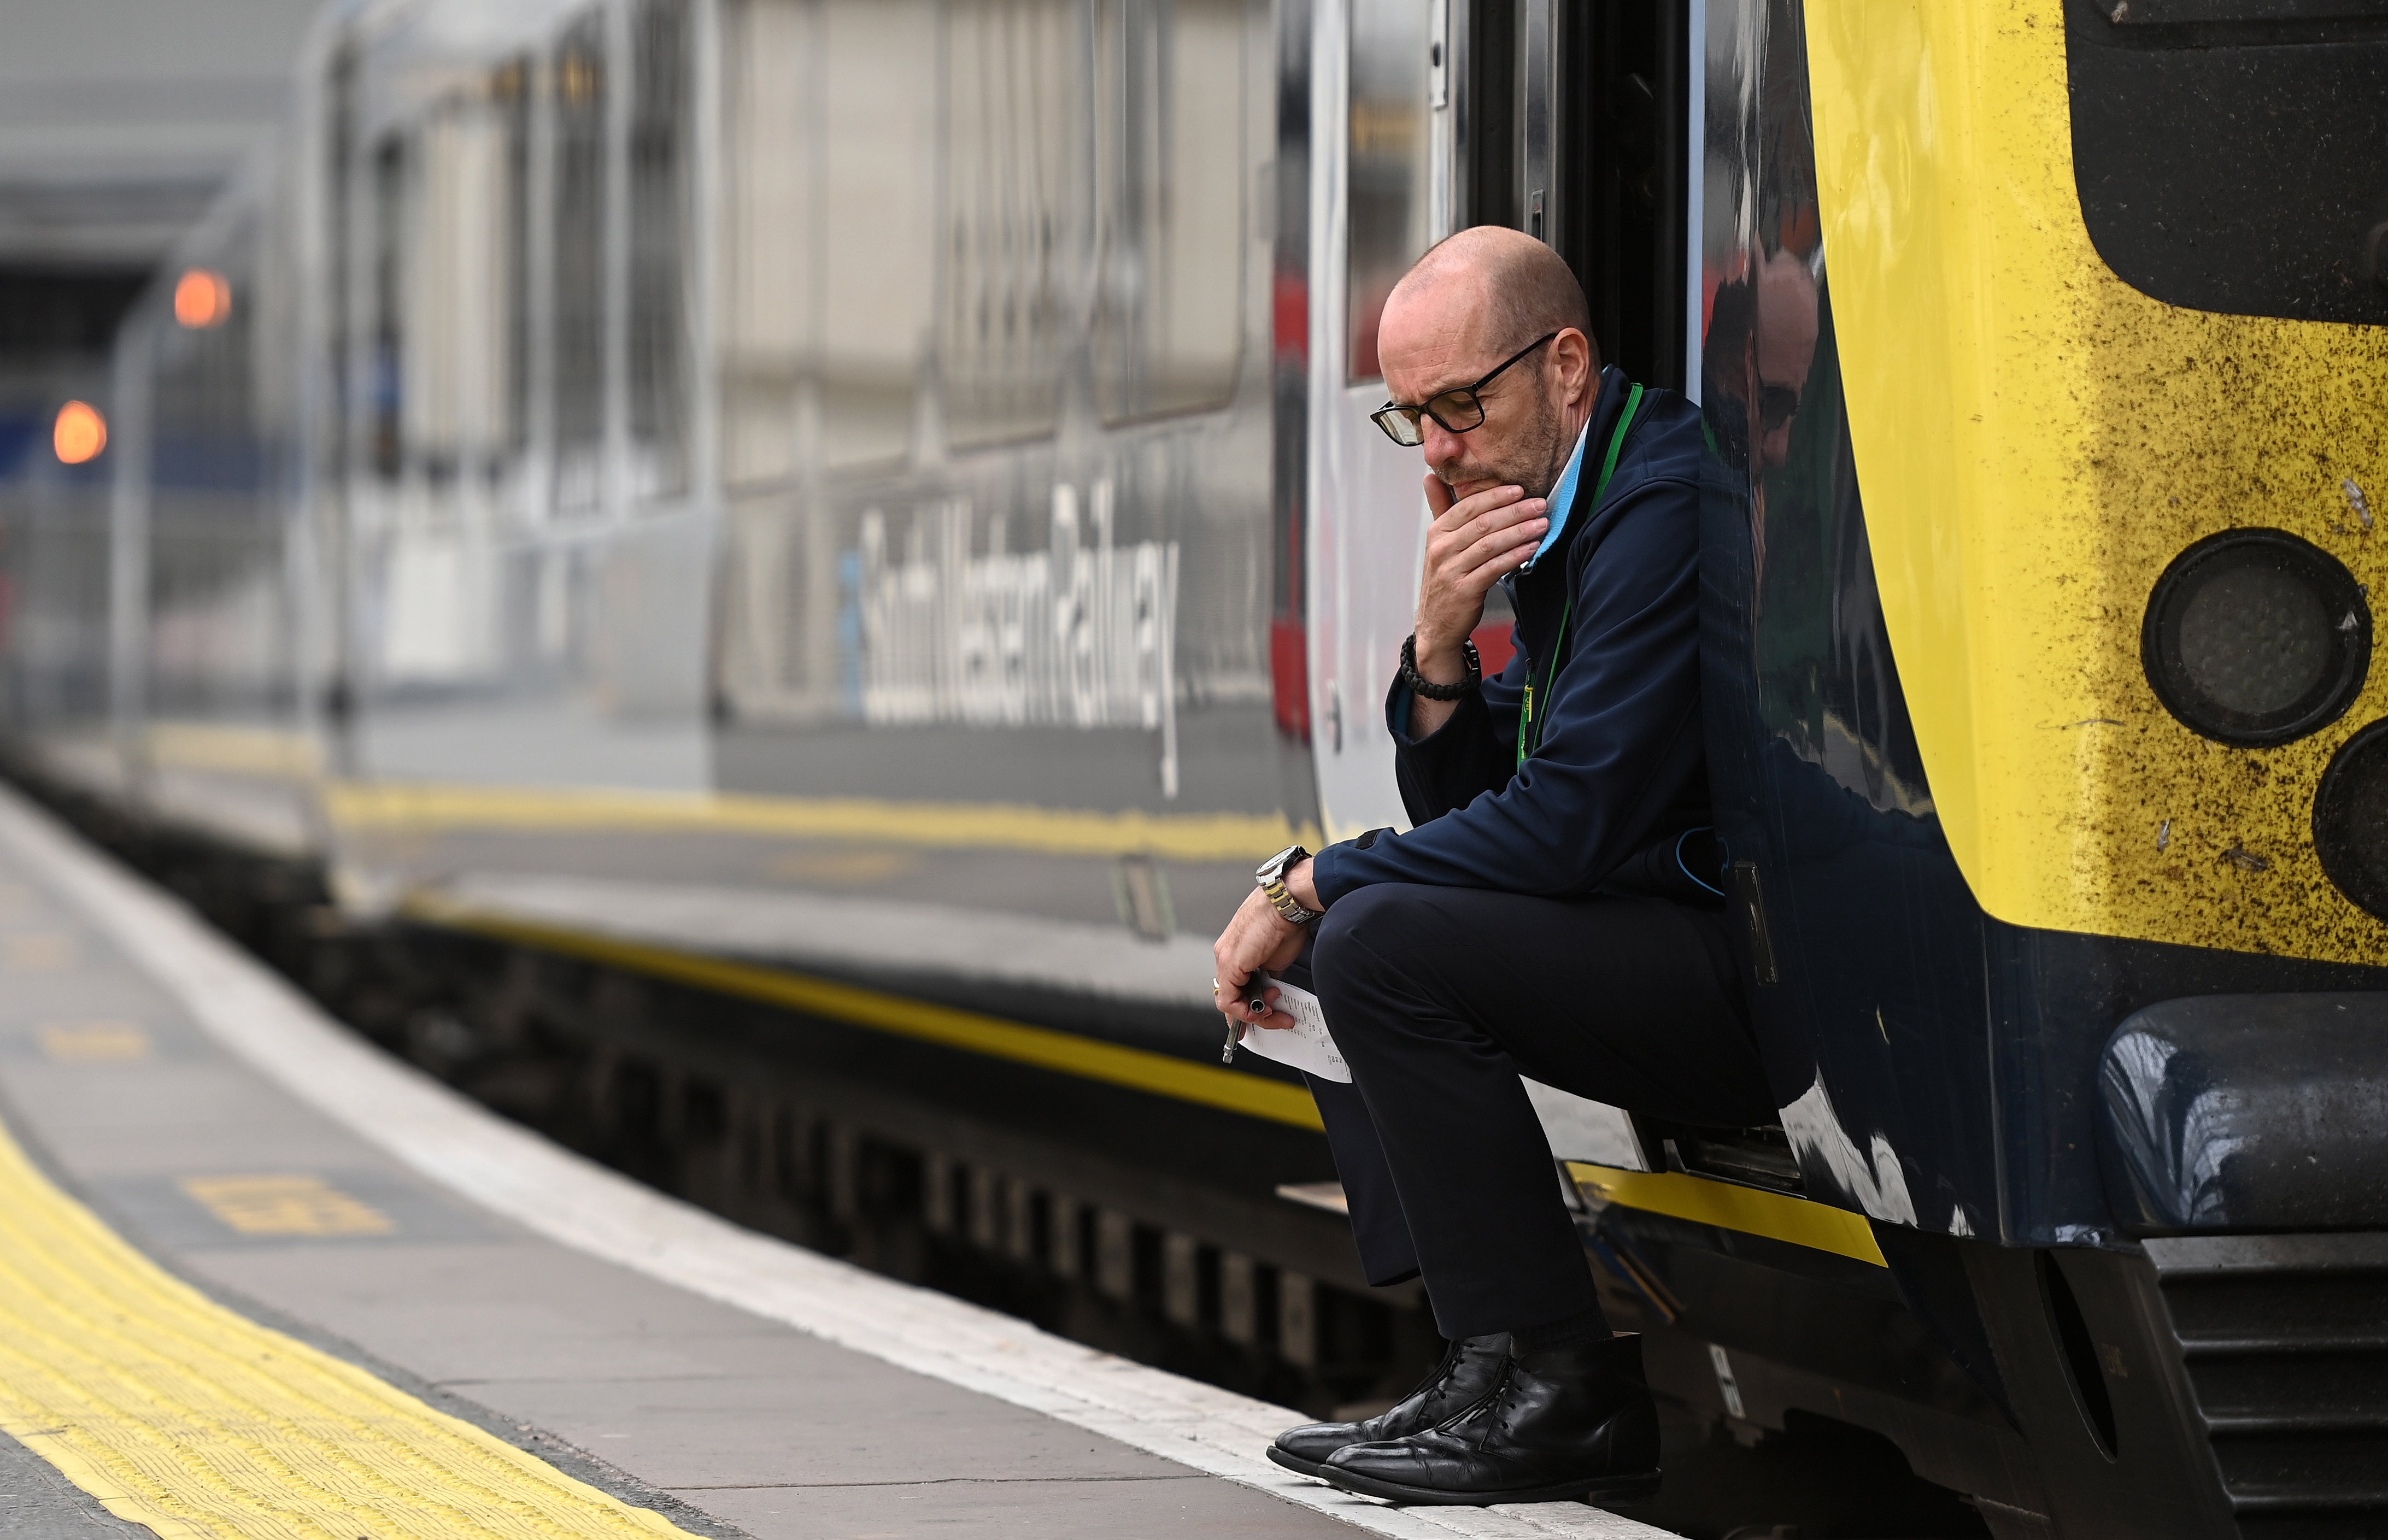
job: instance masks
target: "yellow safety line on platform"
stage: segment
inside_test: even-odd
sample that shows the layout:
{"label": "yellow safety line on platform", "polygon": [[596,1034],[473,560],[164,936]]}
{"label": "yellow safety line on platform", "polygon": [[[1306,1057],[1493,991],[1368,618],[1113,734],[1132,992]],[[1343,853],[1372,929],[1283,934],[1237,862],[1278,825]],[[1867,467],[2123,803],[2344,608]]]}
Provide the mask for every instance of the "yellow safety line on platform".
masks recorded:
{"label": "yellow safety line on platform", "polygon": [[429,894],[410,899],[401,911],[411,919],[580,957],[654,977],[762,1002],[866,1028],[1315,1130],[1324,1125],[1306,1088],[1228,1069],[784,970],[720,959],[512,918]]}
{"label": "yellow safety line on platform", "polygon": [[363,1370],[230,1311],[164,1271],[49,1182],[0,1127],[0,1429],[47,1460],[120,1519],[146,1526],[164,1540],[564,1540],[567,1537],[684,1537],[688,1532],[569,1477],[535,1457],[396,1390]]}
{"label": "yellow safety line on platform", "polygon": [[1315,826],[1292,824],[1283,814],[1100,812],[1021,805],[601,789],[337,781],[322,789],[327,815],[341,829],[598,829],[625,832],[730,833],[794,839],[837,839],[946,849],[997,849],[1061,856],[1147,855],[1186,862],[1254,862],[1296,842],[1318,843]]}
{"label": "yellow safety line on platform", "polygon": [[324,757],[319,741],[306,734],[279,729],[191,722],[159,722],[148,727],[145,743],[151,761],[184,768],[295,780],[306,779],[321,773]]}
{"label": "yellow safety line on platform", "polygon": [[231,1229],[242,1234],[321,1236],[386,1234],[397,1228],[387,1216],[318,1177],[294,1174],[185,1178],[176,1185]]}
{"label": "yellow safety line on platform", "polygon": [[1637,1172],[1572,1161],[1566,1163],[1570,1178],[1593,1199],[1825,1251],[1878,1266],[1886,1265],[1864,1215],[1785,1194],[1678,1172]]}

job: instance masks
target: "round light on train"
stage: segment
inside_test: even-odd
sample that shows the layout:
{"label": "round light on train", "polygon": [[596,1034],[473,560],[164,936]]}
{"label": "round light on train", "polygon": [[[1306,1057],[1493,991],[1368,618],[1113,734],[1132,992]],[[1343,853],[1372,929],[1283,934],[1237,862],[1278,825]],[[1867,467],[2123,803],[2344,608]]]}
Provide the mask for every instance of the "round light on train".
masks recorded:
{"label": "round light on train", "polygon": [[62,463],[70,465],[83,464],[95,459],[106,447],[108,435],[105,418],[95,408],[82,400],[70,400],[61,407],[54,421],[53,440],[54,452]]}
{"label": "round light on train", "polygon": [[209,269],[197,267],[186,270],[178,279],[172,296],[172,308],[178,323],[188,329],[203,329],[220,325],[230,317],[232,307],[232,287],[225,275]]}
{"label": "round light on train", "polygon": [[2371,648],[2371,620],[2363,591],[2342,562],[2302,538],[2273,529],[2229,531],[2194,544],[2172,562],[2155,586],[2142,624],[2142,661],[2158,698],[2176,717],[2204,737],[2242,746],[2271,746],[2310,734],[2343,715],[2366,681]]}
{"label": "round light on train", "polygon": [[2388,722],[2377,722],[2362,729],[2338,751],[2325,774],[2316,801],[2313,821],[2316,849],[2326,874],[2349,899],[2379,917],[2388,920]]}

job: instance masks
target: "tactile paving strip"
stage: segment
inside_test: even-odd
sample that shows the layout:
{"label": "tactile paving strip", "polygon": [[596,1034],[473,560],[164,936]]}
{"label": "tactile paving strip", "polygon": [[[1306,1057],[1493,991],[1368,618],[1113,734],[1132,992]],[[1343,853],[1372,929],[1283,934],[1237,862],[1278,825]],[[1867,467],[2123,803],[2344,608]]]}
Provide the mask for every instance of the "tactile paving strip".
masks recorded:
{"label": "tactile paving strip", "polygon": [[533,1456],[398,1391],[365,1371],[238,1315],[167,1273],[54,1185],[0,1127],[0,1428],[43,1457],[121,1519],[147,1526],[164,1540],[436,1540],[688,1536],[676,1525],[567,1476]]}

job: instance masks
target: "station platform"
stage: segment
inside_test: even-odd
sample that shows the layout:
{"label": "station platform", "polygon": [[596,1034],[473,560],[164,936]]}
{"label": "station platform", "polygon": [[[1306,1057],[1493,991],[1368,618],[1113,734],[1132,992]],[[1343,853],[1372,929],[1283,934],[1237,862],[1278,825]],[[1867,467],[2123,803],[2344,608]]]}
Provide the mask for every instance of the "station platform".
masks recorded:
{"label": "station platform", "polygon": [[1480,1509],[1387,1508],[1290,1475],[1264,1460],[1267,1440],[1299,1415],[1077,1345],[1011,1319],[745,1231],[576,1156],[469,1102],[350,1034],[171,899],[98,854],[14,793],[0,789],[0,1527],[11,1534],[188,1537],[736,1536],[870,1540],[951,1534],[1060,1536],[1571,1536],[1657,1540],[1663,1532],[1580,1503]]}

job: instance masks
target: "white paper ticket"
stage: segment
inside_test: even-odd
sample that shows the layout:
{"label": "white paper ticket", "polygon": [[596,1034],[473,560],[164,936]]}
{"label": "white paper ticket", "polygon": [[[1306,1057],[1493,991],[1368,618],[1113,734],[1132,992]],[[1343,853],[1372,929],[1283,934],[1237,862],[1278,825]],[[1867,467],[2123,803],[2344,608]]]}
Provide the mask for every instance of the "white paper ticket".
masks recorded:
{"label": "white paper ticket", "polygon": [[1291,1017],[1292,1027],[1244,1026],[1238,1041],[1241,1047],[1327,1079],[1349,1084],[1353,1079],[1327,1028],[1321,1002],[1314,992],[1257,974],[1253,980],[1258,989],[1276,988],[1280,993],[1273,1007],[1275,1015]]}

